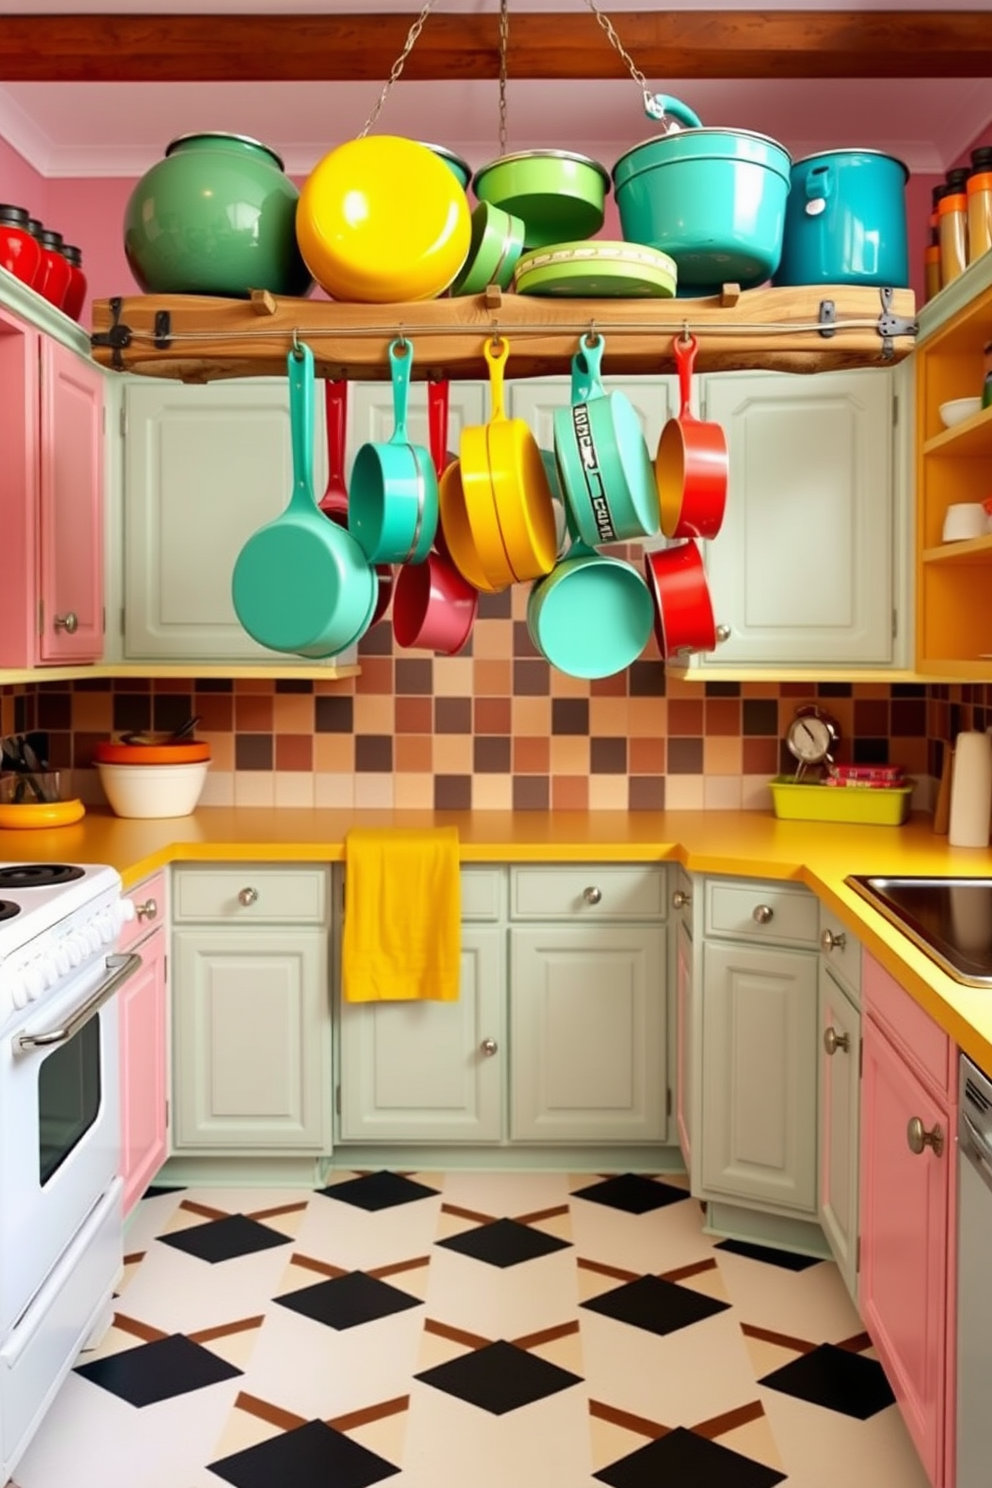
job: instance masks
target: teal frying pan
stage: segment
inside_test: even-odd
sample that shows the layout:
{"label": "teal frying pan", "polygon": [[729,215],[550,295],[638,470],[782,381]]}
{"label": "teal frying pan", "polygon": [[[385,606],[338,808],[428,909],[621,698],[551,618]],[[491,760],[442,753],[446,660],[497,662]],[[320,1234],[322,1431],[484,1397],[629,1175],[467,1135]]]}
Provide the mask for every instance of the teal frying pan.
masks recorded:
{"label": "teal frying pan", "polygon": [[317,658],[335,655],[359,639],[370,623],[379,589],[376,575],[355,538],[319,511],[313,489],[312,466],[314,423],[314,364],[311,349],[301,345],[290,351],[287,360],[294,488],[288,505],[277,518],[251,535],[236,559],[232,582],[233,603],[240,622],[254,640],[274,650]]}
{"label": "teal frying pan", "polygon": [[655,613],[650,593],[639,573],[623,560],[599,554],[578,540],[550,574],[532,585],[527,606],[527,626],[532,641],[548,662],[562,672],[581,679],[601,678],[620,672],[638,658],[650,637]]}

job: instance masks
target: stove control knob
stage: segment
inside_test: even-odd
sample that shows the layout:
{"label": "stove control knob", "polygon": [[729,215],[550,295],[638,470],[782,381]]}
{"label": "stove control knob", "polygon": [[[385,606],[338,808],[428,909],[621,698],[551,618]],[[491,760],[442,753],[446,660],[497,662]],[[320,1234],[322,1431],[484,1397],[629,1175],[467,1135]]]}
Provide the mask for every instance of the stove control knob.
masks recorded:
{"label": "stove control knob", "polygon": [[101,945],[101,934],[96,921],[90,921],[85,927],[83,932],[86,949],[89,952],[95,952],[99,950]]}
{"label": "stove control knob", "polygon": [[59,974],[64,976],[68,973],[72,965],[67,947],[64,941],[60,941],[55,948],[54,953],[55,961]]}
{"label": "stove control knob", "polygon": [[28,994],[23,975],[15,977],[12,984],[11,991],[12,999],[15,1007],[20,1008],[25,1007],[28,1001]]}
{"label": "stove control knob", "polygon": [[135,920],[136,909],[133,901],[127,898],[121,898],[114,907],[115,916],[119,917],[120,924]]}
{"label": "stove control knob", "polygon": [[71,932],[66,938],[64,944],[67,952],[71,967],[78,967],[83,960],[85,947],[78,932]]}
{"label": "stove control knob", "polygon": [[28,999],[32,1001],[36,1000],[44,989],[44,979],[40,961],[36,960],[29,964],[24,971],[24,981],[26,986]]}
{"label": "stove control knob", "polygon": [[95,924],[102,944],[111,944],[115,938],[116,930],[111,914],[104,912],[97,916]]}
{"label": "stove control knob", "polygon": [[55,959],[51,953],[41,957],[39,963],[44,984],[46,989],[54,987],[59,979],[59,974]]}

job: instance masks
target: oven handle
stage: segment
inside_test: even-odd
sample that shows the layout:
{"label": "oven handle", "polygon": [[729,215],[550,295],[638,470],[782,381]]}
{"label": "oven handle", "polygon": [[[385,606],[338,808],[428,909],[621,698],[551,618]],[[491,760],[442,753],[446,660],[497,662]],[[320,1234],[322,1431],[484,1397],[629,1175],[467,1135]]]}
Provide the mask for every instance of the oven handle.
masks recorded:
{"label": "oven handle", "polygon": [[22,1054],[33,1049],[44,1048],[66,1042],[103,1006],[123,983],[132,976],[142,964],[141,956],[134,952],[122,955],[112,955],[106,958],[106,967],[111,974],[85,1003],[61,1027],[34,1034],[21,1033],[13,1038],[13,1048],[15,1055]]}

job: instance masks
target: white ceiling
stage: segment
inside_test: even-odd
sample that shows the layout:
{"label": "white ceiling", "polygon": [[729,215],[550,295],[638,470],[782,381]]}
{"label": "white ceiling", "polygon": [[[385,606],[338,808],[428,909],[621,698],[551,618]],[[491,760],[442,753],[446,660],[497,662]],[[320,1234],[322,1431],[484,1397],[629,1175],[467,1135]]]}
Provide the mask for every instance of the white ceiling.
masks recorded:
{"label": "white ceiling", "polygon": [[[378,83],[200,83],[162,84],[10,83],[0,85],[0,134],[45,176],[136,176],[151,166],[174,136],[205,128],[255,135],[279,151],[292,174],[306,174],[327,150],[361,130],[380,92]],[[707,124],[756,130],[782,142],[795,158],[826,148],[871,147],[895,154],[915,172],[942,172],[992,120],[992,79],[685,81],[651,77],[650,88],[684,98]],[[608,165],[627,148],[654,132],[634,81],[562,82],[512,80],[508,84],[508,148],[557,147],[591,153]],[[398,82],[386,103],[376,128],[450,146],[478,167],[499,150],[496,82]],[[418,0],[212,0],[210,13],[323,13],[391,10],[415,14]],[[45,0],[44,13],[203,12],[203,0]],[[676,0],[668,9],[752,9],[752,0]],[[510,0],[510,28],[514,11],[580,8],[583,0]],[[438,11],[495,12],[497,0],[438,0]],[[764,9],[836,9],[835,3],[765,0]],[[930,10],[929,0],[895,0],[858,9]],[[609,12],[651,8],[634,0],[609,0]],[[0,0],[0,16],[25,12],[24,0]],[[955,0],[954,9],[988,10],[983,0]]]}

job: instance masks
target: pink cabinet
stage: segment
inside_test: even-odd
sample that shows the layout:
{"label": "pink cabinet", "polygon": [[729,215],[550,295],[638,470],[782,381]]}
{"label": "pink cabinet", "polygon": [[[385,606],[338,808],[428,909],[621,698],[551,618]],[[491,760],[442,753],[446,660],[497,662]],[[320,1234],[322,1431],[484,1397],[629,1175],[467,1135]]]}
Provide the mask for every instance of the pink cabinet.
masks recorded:
{"label": "pink cabinet", "polygon": [[103,373],[83,357],[5,311],[0,311],[0,446],[4,453],[0,492],[0,667],[16,668],[97,661],[103,652]]}
{"label": "pink cabinet", "polygon": [[934,1488],[952,1488],[954,1436],[954,1291],[956,1215],[955,1151],[956,1091],[951,1077],[952,1049],[949,1040],[877,962],[864,957],[864,1000],[860,1216],[861,1228],[860,1311]]}
{"label": "pink cabinet", "polygon": [[127,1215],[167,1158],[166,977],[165,876],[161,873],[139,885],[130,895],[138,913],[121,938],[121,949],[138,951],[142,959],[142,967],[125,983],[119,995],[122,1144],[123,1210]]}

